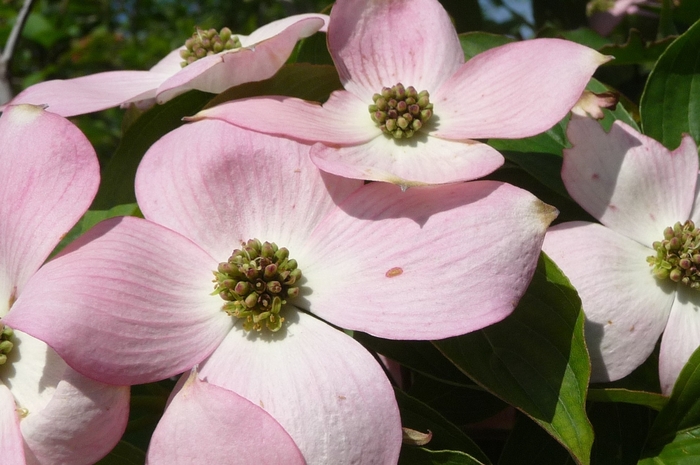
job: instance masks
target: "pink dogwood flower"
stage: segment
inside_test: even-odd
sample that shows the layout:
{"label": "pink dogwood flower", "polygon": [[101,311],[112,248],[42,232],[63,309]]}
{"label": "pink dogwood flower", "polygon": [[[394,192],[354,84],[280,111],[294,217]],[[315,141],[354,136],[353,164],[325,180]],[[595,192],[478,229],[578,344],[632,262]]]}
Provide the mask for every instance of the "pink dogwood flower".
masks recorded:
{"label": "pink dogwood flower", "polygon": [[[47,106],[47,110],[66,117],[93,112],[129,103],[155,99],[160,104],[193,89],[218,94],[229,88],[248,82],[259,81],[272,77],[287,60],[299,40],[325,29],[328,16],[318,14],[302,14],[278,20],[259,28],[250,35],[233,35],[228,31],[197,31],[188,42],[191,52],[184,46],[173,51],[148,71],[110,71],[67,80],[52,80],[33,85],[16,96],[9,104],[27,103]],[[190,58],[191,63],[183,67],[183,55],[204,55],[197,59]],[[215,34],[218,39],[209,38]]]}
{"label": "pink dogwood flower", "polygon": [[228,102],[199,113],[195,118],[216,118],[253,130],[317,144],[311,150],[312,161],[323,171],[358,179],[388,181],[405,187],[476,179],[497,169],[504,161],[500,152],[474,139],[528,137],[547,130],[564,117],[577,101],[595,69],[610,59],[589,48],[565,40],[541,39],[513,43],[486,51],[466,62],[457,34],[447,14],[437,0],[337,0],[332,10],[328,30],[328,44],[345,90],[334,92],[323,105],[286,97],[261,97]]}
{"label": "pink dogwood flower", "polygon": [[604,36],[609,35],[625,16],[638,14],[644,16],[657,17],[659,15],[647,10],[656,10],[660,11],[662,7],[661,2],[657,0],[595,0],[588,3],[587,8],[587,13],[589,17],[589,23],[592,29]]}
{"label": "pink dogwood flower", "polygon": [[87,209],[95,194],[99,183],[99,168],[95,152],[80,131],[65,119],[33,106],[21,105],[6,108],[0,119],[0,448],[3,464],[92,464],[108,453],[120,438],[126,425],[129,403],[129,388],[107,385],[87,378],[74,371],[44,342],[6,324],[16,304],[40,307],[34,317],[50,324],[54,317],[50,305],[39,304],[24,292],[27,286],[42,286],[36,272],[60,240]]}
{"label": "pink dogwood flower", "polygon": [[574,115],[566,132],[573,147],[564,151],[562,178],[571,197],[601,223],[569,222],[553,226],[546,235],[543,250],[554,259],[578,290],[586,317],[585,333],[592,364],[592,382],[612,381],[626,376],[648,358],[662,332],[659,368],[662,392],[669,394],[681,369],[700,342],[700,291],[699,263],[700,233],[694,226],[700,219],[697,196],[698,154],[694,140],[686,134],[677,150],[670,151],[654,140],[639,133],[624,123],[616,121],[607,135],[596,121]]}
{"label": "pink dogwood flower", "polygon": [[[38,307],[22,306],[13,310],[11,324],[38,337],[45,338],[76,370],[104,382],[134,384],[171,377],[199,364],[198,376],[210,384],[233,391],[271,414],[294,440],[308,463],[396,463],[401,443],[400,418],[391,385],[373,356],[336,326],[394,339],[437,339],[473,331],[503,319],[513,311],[533,275],[545,231],[557,212],[526,191],[503,183],[488,181],[411,189],[406,193],[394,185],[343,178],[319,171],[308,159],[309,147],[291,140],[264,135],[211,119],[181,126],[158,141],[146,154],[136,176],[136,196],[146,219],[128,217],[109,220],[96,226],[40,271],[41,284],[24,292],[49,299],[54,318],[49,322],[36,317]],[[175,413],[161,421],[187,421]]]}

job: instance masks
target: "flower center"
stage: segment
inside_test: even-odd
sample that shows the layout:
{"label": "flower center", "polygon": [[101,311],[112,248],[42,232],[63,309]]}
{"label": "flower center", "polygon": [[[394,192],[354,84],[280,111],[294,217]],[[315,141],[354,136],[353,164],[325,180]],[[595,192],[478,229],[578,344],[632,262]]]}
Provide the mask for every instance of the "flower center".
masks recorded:
{"label": "flower center", "polygon": [[301,293],[298,284],[301,278],[301,270],[297,268],[297,261],[289,258],[289,251],[285,248],[279,248],[275,243],[261,242],[257,239],[250,239],[239,249],[235,249],[227,262],[221,262],[214,274],[215,289],[213,294],[218,294],[225,302],[223,308],[228,314],[244,320],[243,326],[246,331],[252,330],[261,331],[264,323],[268,330],[275,332],[281,328],[284,318],[279,315],[283,304],[289,299],[296,297]]}
{"label": "flower center", "polygon": [[373,96],[374,103],[368,106],[372,120],[379,125],[382,131],[398,139],[412,137],[429,120],[433,113],[433,105],[429,100],[429,93],[425,90],[419,92],[412,86],[406,87],[399,83],[391,87],[384,87],[380,93]]}
{"label": "flower center", "polygon": [[14,335],[13,331],[11,328],[0,323],[1,332],[0,333],[0,366],[4,365],[8,359],[8,355],[12,349],[13,349],[14,345],[11,341]]}
{"label": "flower center", "polygon": [[204,30],[197,28],[193,35],[185,43],[186,50],[180,50],[180,55],[183,60],[180,64],[183,68],[199,59],[222,52],[222,51],[235,49],[241,47],[241,43],[238,37],[233,35],[230,29],[225,27],[219,32],[214,29]]}
{"label": "flower center", "polygon": [[678,222],[672,227],[667,227],[664,231],[664,240],[654,242],[652,246],[657,254],[647,257],[647,261],[653,268],[653,275],[659,279],[667,279],[684,284],[693,289],[700,289],[700,229],[696,229],[693,221],[689,220],[682,224]]}

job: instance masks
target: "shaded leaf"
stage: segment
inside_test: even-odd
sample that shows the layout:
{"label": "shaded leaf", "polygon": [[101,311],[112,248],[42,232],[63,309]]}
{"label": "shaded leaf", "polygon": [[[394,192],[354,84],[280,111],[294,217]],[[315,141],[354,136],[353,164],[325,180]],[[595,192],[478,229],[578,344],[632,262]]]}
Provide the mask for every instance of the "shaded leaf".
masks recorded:
{"label": "shaded leaf", "polygon": [[125,441],[120,441],[110,453],[95,465],[143,465],[146,459],[145,452]]}
{"label": "shaded leaf", "polygon": [[660,394],[643,391],[635,391],[626,389],[614,388],[590,388],[588,392],[588,400],[598,402],[618,402],[630,404],[634,404],[648,407],[655,410],[660,410],[668,403],[668,398]]}
{"label": "shaded leaf", "polygon": [[676,37],[666,37],[658,41],[650,42],[645,42],[640,32],[635,29],[631,29],[626,44],[610,44],[598,49],[599,52],[605,55],[610,55],[615,57],[614,61],[609,62],[610,65],[649,64],[654,64],[673,41]]}
{"label": "shaded leaf", "polygon": [[[499,460],[498,465],[521,465],[525,463],[555,465],[571,465],[575,463],[566,449],[526,416],[521,414],[517,417],[515,425],[506,443]],[[526,462],[522,459],[527,456]]]}
{"label": "shaded leaf", "polygon": [[483,32],[466,32],[468,33],[459,34],[460,43],[464,52],[465,59],[467,61],[476,55],[489,49],[509,43],[515,40],[506,36]]}
{"label": "shaded leaf", "polygon": [[638,461],[645,443],[648,432],[656,413],[643,406],[619,403],[596,403],[591,405],[588,411],[595,433],[595,440],[593,445],[591,461],[591,465],[606,465],[610,464],[623,465],[634,465]]}
{"label": "shaded leaf", "polygon": [[583,336],[584,317],[578,295],[566,278],[551,260],[542,254],[531,284],[512,315],[501,322],[474,333],[434,342],[441,351],[472,379],[488,390],[525,413],[568,449],[577,462],[583,464],[589,462],[593,433],[585,411],[586,390],[590,374],[590,366]]}
{"label": "shaded leaf", "polygon": [[457,451],[434,451],[419,447],[403,447],[399,459],[398,465],[482,465],[483,463],[463,452]]}

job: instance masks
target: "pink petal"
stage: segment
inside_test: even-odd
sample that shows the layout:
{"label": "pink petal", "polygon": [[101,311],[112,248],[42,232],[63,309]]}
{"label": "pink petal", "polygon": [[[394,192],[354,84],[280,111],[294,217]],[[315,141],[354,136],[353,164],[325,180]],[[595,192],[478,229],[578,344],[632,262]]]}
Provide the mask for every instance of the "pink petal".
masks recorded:
{"label": "pink petal", "polygon": [[169,75],[145,71],[110,71],[67,80],[55,80],[43,82],[30,87],[19,94],[9,103],[13,105],[24,103],[48,106],[47,111],[66,117],[89,113],[115,107],[125,103],[142,100],[154,97],[156,89]]}
{"label": "pink petal", "polygon": [[481,53],[467,62],[430,97],[434,107],[437,129],[430,135],[448,139],[517,138],[531,136],[545,131],[561,120],[576,103],[596,68],[610,59],[591,49],[569,41],[554,39],[534,39],[526,41],[510,43]]}
{"label": "pink petal", "polygon": [[[305,14],[294,15],[277,20],[262,26],[254,31],[249,36],[241,35],[237,35],[243,47],[247,47],[255,45],[283,33],[289,28],[294,28],[299,33],[297,40],[310,36],[317,32],[326,30],[329,19],[328,15],[311,13]],[[318,26],[318,21],[307,21],[313,19],[322,21],[322,25]]]}
{"label": "pink petal", "polygon": [[24,452],[23,440],[20,432],[19,421],[13,396],[7,387],[0,383],[0,451],[2,451],[3,460],[3,464],[10,465],[26,465]]}
{"label": "pink petal", "polygon": [[476,179],[494,171],[503,164],[504,159],[500,153],[486,144],[474,141],[450,141],[427,136],[421,134],[410,139],[398,141],[392,138],[382,135],[363,144],[344,147],[335,147],[316,144],[311,150],[311,159],[317,167],[327,172],[346,177],[367,180],[384,181],[405,186],[416,186],[428,184],[441,184]]}
{"label": "pink petal", "polygon": [[322,107],[318,104],[294,98],[277,96],[245,99],[227,102],[204,110],[188,120],[211,119],[218,119],[240,127],[267,134],[287,137],[310,143],[320,142],[337,145],[349,145],[367,142],[381,135],[381,129],[372,121],[367,105],[349,92],[337,91],[332,93],[329,99]]}
{"label": "pink petal", "polygon": [[329,48],[338,69],[341,81],[346,89],[361,98],[368,106],[372,101],[372,95],[381,91],[382,87],[390,87],[400,82],[406,86],[414,86],[418,91],[427,90],[432,93],[464,63],[464,56],[457,34],[446,12],[437,0],[338,0],[333,7],[328,35]]}
{"label": "pink petal", "polygon": [[160,139],[144,157],[136,176],[136,195],[145,216],[190,238],[219,261],[225,261],[242,242],[254,238],[277,243],[281,247],[287,247],[296,260],[308,247],[306,238],[320,221],[351,193],[362,186],[362,181],[344,179],[321,173],[308,159],[309,147],[287,139],[276,138],[238,128],[220,121],[205,120],[183,126]]}
{"label": "pink petal", "polygon": [[566,133],[574,148],[565,149],[562,179],[572,197],[585,209],[606,226],[647,246],[663,238],[663,230],[678,221],[682,222],[689,218],[694,199],[698,170],[698,157],[695,145],[690,136],[686,136],[678,149],[671,153],[655,140],[640,134],[622,122],[615,122],[607,135],[596,121],[573,115]]}
{"label": "pink petal", "polygon": [[184,60],[181,58],[180,51],[186,48],[183,46],[170,52],[155,65],[149,70],[154,73],[158,73],[170,76],[175,74],[182,70],[181,62]]}
{"label": "pink petal", "polygon": [[303,296],[307,303],[299,303],[320,317],[340,327],[367,332],[382,337],[396,339],[440,339],[476,330],[501,320],[512,312],[528,285],[533,274],[546,228],[556,215],[556,210],[525,191],[507,184],[489,181],[477,181],[452,185],[412,188],[405,192],[394,186],[382,183],[370,183],[350,197],[314,231],[310,239],[315,245],[311,262],[300,264],[310,289]]}
{"label": "pink petal", "polygon": [[34,106],[8,106],[0,118],[0,318],[6,314],[12,301],[19,295],[28,279],[36,271],[59,241],[79,219],[91,203],[99,185],[99,167],[95,153],[87,139],[75,126],[65,119]]}
{"label": "pink petal", "polygon": [[305,464],[304,459],[288,433],[264,410],[235,393],[199,380],[194,373],[172,399],[151,438],[147,459],[149,465],[226,464],[230,463],[251,464]]}
{"label": "pink petal", "polygon": [[112,386],[99,383],[83,376],[65,366],[63,378],[59,383],[48,405],[41,411],[29,414],[21,423],[21,429],[29,454],[39,463],[68,463],[76,465],[90,465],[102,458],[115,446],[121,437],[127,424],[129,409],[129,386]]}
{"label": "pink petal", "polygon": [[[278,32],[278,25],[273,26],[259,34],[262,43],[242,43],[244,47],[203,58],[187,66],[160,85],[157,90],[157,102],[163,103],[191,89],[214,93],[219,93],[229,88],[243,83],[263,80],[273,76],[289,57],[297,42],[302,38],[307,37],[318,31],[326,23],[317,15],[295,19],[289,18],[280,24],[287,27]],[[273,31],[278,33],[270,37],[266,36]]]}
{"label": "pink petal", "polygon": [[400,417],[392,389],[381,368],[369,353],[350,337],[309,315],[289,307],[282,310],[287,323],[278,334],[250,334],[236,326],[217,350],[201,367],[200,377],[211,383],[234,391],[267,411],[290,433],[309,464],[352,463],[367,463],[388,464],[397,462],[401,441]]}
{"label": "pink petal", "polygon": [[664,328],[674,297],[675,284],[655,279],[645,258],[653,254],[653,250],[600,225],[592,223],[572,222],[553,226],[546,235],[543,247],[544,252],[554,260],[578,291],[586,317],[585,335],[591,359],[592,369],[591,381],[596,382],[613,381],[624,377],[645,361],[653,350],[657,340]]}
{"label": "pink petal", "polygon": [[[112,384],[139,384],[166,378],[187,370],[211,353],[231,327],[231,319],[221,309],[221,298],[212,295],[212,271],[216,269],[217,262],[187,239],[160,226],[137,218],[127,217],[108,220],[99,224],[68,247],[63,255],[43,266],[32,278],[4,322],[45,341],[74,369],[99,381]],[[51,308],[51,318],[46,317],[46,308]]]}
{"label": "pink petal", "polygon": [[700,345],[700,293],[683,285],[677,285],[677,292],[664,333],[662,337],[659,358],[659,370],[662,393],[670,395],[678,376],[692,354]]}

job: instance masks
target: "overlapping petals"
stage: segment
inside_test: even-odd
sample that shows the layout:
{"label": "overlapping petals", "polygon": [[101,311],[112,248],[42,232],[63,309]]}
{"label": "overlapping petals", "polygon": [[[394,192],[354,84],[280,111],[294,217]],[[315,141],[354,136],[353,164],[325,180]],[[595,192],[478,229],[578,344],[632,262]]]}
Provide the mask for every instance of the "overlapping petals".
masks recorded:
{"label": "overlapping petals", "polygon": [[[51,327],[36,320],[36,308],[17,303],[10,320],[14,326],[45,338],[75,369],[103,381],[142,383],[177,374],[188,364],[200,363],[200,376],[207,382],[236,392],[271,413],[291,435],[309,463],[325,463],[342,455],[350,463],[378,455],[394,463],[400,446],[400,422],[391,386],[372,357],[348,336],[310,315],[314,314],[334,324],[391,338],[443,338],[474,330],[508,316],[524,292],[534,271],[544,232],[557,212],[523,190],[497,182],[478,182],[403,191],[389,184],[364,185],[361,181],[342,178],[319,171],[308,159],[308,145],[244,130],[219,121],[202,121],[185,125],[162,138],[145,155],[136,178],[137,199],[147,220],[129,218],[109,220],[67,248],[42,277],[50,288],[54,319]],[[286,322],[278,333],[248,333],[222,310],[223,301],[213,293],[212,271],[244,241],[255,238],[285,246],[302,271],[301,293],[281,310]],[[33,299],[46,295],[45,289],[26,287]],[[64,268],[74,270],[69,277],[54,271]]]}
{"label": "overlapping petals", "polygon": [[616,121],[607,135],[597,121],[574,115],[566,132],[573,147],[565,150],[562,178],[569,193],[580,205],[600,221],[604,226],[584,222],[564,223],[551,228],[546,237],[543,250],[555,260],[578,290],[586,316],[586,336],[593,366],[592,381],[609,381],[624,377],[642,363],[651,353],[660,334],[664,331],[659,364],[663,392],[669,394],[682,367],[700,342],[700,334],[697,308],[700,303],[698,292],[672,282],[655,278],[646,258],[657,255],[651,243],[664,239],[664,228],[697,216],[696,189],[698,174],[697,149],[690,136],[685,136],[677,150],[669,151],[656,141],[638,133],[620,121]]}
{"label": "overlapping petals", "polygon": [[[294,99],[267,98],[245,99],[226,103],[199,113],[195,118],[220,119],[239,126],[265,133],[279,135],[310,143],[321,142],[311,150],[312,159],[322,170],[359,179],[388,181],[405,187],[426,184],[439,184],[478,178],[492,172],[504,162],[498,151],[471,139],[495,137],[510,138],[531,136],[548,129],[566,115],[576,102],[595,69],[609,59],[595,51],[571,42],[554,39],[540,39],[507,45],[490,50],[465,63],[459,39],[445,11],[436,0],[399,1],[395,0],[338,0],[332,10],[328,33],[329,47],[345,90],[334,93],[322,107]],[[428,91],[434,106],[433,115],[412,138],[397,140],[385,133],[370,118],[369,105],[373,103],[372,96],[398,83]]]}
{"label": "overlapping petals", "polygon": [[[22,105],[7,107],[0,119],[0,315],[3,325],[12,316],[15,302],[24,300],[24,289],[37,285],[37,270],[60,240],[87,209],[96,192],[99,181],[99,168],[95,154],[88,141],[77,128],[64,119],[35,106]],[[61,463],[90,464],[96,462],[116,444],[125,428],[128,414],[129,388],[109,386],[87,378],[74,371],[44,342],[16,329],[10,341],[15,344],[4,365],[0,365],[0,393],[3,413],[0,422],[3,463]],[[35,319],[51,322],[50,306],[43,304]]]}
{"label": "overlapping petals", "polygon": [[214,93],[219,93],[229,88],[243,83],[264,80],[274,75],[289,57],[297,41],[326,28],[327,16],[318,14],[304,14],[289,17],[273,22],[258,29],[248,36],[238,35],[242,47],[221,52],[198,60],[184,68],[180,67],[180,49],[174,50],[149,71],[112,71],[66,80],[56,80],[39,83],[23,91],[12,100],[11,104],[28,103],[38,105],[48,105],[48,111],[64,116],[71,116],[93,112],[128,103],[154,99],[159,103],[163,103],[191,89]]}

